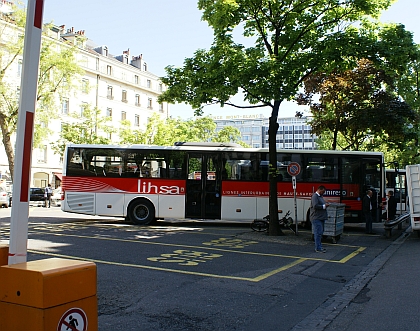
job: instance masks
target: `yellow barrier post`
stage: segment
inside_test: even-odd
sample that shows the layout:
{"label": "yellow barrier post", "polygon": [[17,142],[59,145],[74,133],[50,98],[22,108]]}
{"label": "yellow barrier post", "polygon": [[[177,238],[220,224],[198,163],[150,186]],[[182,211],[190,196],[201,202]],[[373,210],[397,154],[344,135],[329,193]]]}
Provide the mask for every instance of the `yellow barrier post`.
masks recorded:
{"label": "yellow barrier post", "polygon": [[0,266],[0,331],[36,331],[67,330],[94,331],[98,330],[96,283],[96,265],[91,262],[55,258],[33,261],[9,265]]}

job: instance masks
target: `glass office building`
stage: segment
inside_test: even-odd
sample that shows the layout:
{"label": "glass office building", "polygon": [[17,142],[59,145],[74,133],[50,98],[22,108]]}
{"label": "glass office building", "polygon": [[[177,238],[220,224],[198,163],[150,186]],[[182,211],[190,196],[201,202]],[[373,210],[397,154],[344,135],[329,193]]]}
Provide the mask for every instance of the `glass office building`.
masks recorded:
{"label": "glass office building", "polygon": [[[217,126],[216,130],[220,130],[226,126],[231,126],[237,128],[241,133],[242,141],[255,148],[268,148],[268,136],[269,118],[265,117],[262,115],[239,115],[231,116],[217,116],[213,118]],[[308,149],[306,150],[316,149],[316,136],[311,133],[311,127],[308,122],[308,118],[306,117],[298,118],[296,117],[278,118],[279,128],[277,134],[276,144],[278,149]]]}

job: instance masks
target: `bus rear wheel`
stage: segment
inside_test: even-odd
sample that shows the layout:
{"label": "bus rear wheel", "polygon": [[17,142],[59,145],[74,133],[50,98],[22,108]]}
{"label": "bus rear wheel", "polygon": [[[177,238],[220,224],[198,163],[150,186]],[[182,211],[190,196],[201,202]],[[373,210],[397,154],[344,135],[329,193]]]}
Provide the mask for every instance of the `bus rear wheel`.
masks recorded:
{"label": "bus rear wheel", "polygon": [[131,202],[128,208],[128,218],[134,223],[140,225],[148,225],[152,223],[155,219],[155,209],[153,205],[150,201],[144,199],[140,199],[135,201]]}

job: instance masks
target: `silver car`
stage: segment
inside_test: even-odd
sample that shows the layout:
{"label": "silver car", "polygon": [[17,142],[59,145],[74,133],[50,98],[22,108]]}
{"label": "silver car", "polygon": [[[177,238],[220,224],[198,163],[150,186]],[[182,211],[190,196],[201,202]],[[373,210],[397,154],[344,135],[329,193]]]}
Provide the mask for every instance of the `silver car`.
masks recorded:
{"label": "silver car", "polygon": [[9,206],[9,195],[6,190],[2,187],[0,187],[0,206],[3,207],[8,208]]}

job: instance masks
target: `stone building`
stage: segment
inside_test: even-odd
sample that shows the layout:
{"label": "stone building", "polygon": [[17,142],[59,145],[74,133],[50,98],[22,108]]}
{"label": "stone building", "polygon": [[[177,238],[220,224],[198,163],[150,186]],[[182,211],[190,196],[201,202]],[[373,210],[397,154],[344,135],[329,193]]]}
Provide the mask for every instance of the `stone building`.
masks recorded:
{"label": "stone building", "polygon": [[[115,128],[114,133],[97,132],[105,137],[110,138],[113,143],[119,143],[118,130],[122,120],[129,120],[132,129],[145,129],[149,118],[156,112],[163,118],[169,117],[169,107],[167,103],[158,103],[157,97],[163,92],[164,88],[158,77],[152,73],[142,54],[131,56],[129,50],[123,50],[116,56],[112,54],[106,45],[96,45],[85,35],[85,31],[63,26],[50,26],[49,30],[44,34],[43,38],[48,38],[58,48],[77,45],[77,60],[84,73],[75,79],[75,88],[65,95],[55,95],[55,102],[56,108],[52,111],[58,116],[52,116],[48,123],[37,123],[47,128],[49,133],[48,138],[43,141],[41,146],[33,149],[30,186],[35,187],[45,187],[49,182],[55,187],[60,185],[62,169],[62,157],[54,153],[50,143],[58,140],[61,128],[64,122],[75,121],[73,114],[81,114],[86,106],[99,109],[102,116],[106,116],[110,119],[109,126]],[[0,66],[3,67],[10,59],[11,54],[5,53],[5,45],[16,40],[24,35],[24,30],[17,27],[9,17],[10,2],[1,0],[0,15]],[[5,75],[1,83],[10,90],[15,91],[18,100],[22,75],[23,57],[19,55],[6,70]],[[0,143],[0,185],[10,184],[10,176],[7,159],[3,144]]]}

